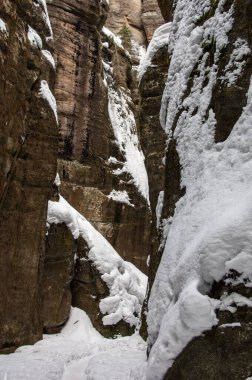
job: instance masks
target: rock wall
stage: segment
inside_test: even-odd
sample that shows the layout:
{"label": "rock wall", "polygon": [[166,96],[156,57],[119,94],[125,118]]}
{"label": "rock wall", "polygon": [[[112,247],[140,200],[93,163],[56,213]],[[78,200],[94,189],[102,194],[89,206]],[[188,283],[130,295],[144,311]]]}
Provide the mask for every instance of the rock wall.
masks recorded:
{"label": "rock wall", "polygon": [[117,34],[121,31],[124,26],[128,28],[131,33],[133,40],[137,41],[140,45],[145,45],[146,41],[146,37],[143,29],[142,20],[142,4],[141,0],[125,0],[119,1],[115,0],[111,0],[109,3],[110,11],[109,9],[108,17],[106,22],[106,26],[113,32]]}
{"label": "rock wall", "polygon": [[23,1],[6,0],[1,2],[0,15],[0,115],[1,124],[0,139],[1,143],[0,182],[0,293],[1,298],[0,315],[0,352],[7,352],[22,344],[31,344],[42,337],[43,323],[40,313],[41,303],[41,288],[45,242],[47,205],[48,199],[52,191],[52,185],[56,174],[58,139],[58,130],[54,112],[50,105],[54,101],[47,84],[51,87],[54,77],[54,73],[52,65],[48,59],[52,35],[43,4],[31,0]]}
{"label": "rock wall", "polygon": [[[132,99],[136,90],[136,84],[131,71],[132,61],[130,56],[121,45],[116,42],[116,36],[106,34],[102,29],[108,9],[107,2],[93,1],[74,2],[53,0],[48,5],[49,13],[55,38],[55,48],[54,55],[56,66],[55,94],[58,107],[60,140],[59,146],[58,172],[61,179],[60,193],[102,233],[124,259],[132,262],[143,271],[147,272],[146,260],[148,253],[150,222],[150,215],[148,203],[139,190],[130,174],[124,170],[126,160],[124,149],[117,138],[117,133],[112,125],[108,109],[114,95],[120,97],[121,91],[125,94],[126,108],[122,110],[124,99],[118,108],[120,122],[124,128],[127,117],[137,119],[137,111]],[[75,272],[71,287],[72,305],[85,309],[97,329],[109,337],[121,331],[127,333],[129,329],[120,325],[113,328],[103,327],[99,310],[99,300],[107,291],[106,286],[94,271],[90,263],[83,266],[84,261],[76,260]],[[58,276],[57,262],[64,260],[66,266],[71,254],[70,245],[76,247],[74,242],[68,244],[62,226],[58,231],[50,229],[48,240],[53,248],[48,250],[46,262],[49,272],[45,279],[47,289],[50,289],[51,269]],[[44,305],[44,313],[53,312],[48,321],[45,329],[57,329],[66,318],[70,306],[71,298],[68,293],[68,278],[64,287],[57,287],[60,296],[53,295],[49,304]],[[131,202],[117,201],[110,195],[113,190],[122,194],[126,193]],[[79,242],[75,254],[80,258],[86,257],[82,247],[84,243]],[[134,140],[138,139],[137,124],[131,132]],[[44,299],[50,299],[50,291],[45,290]],[[134,142],[135,151],[140,152],[140,144]],[[68,265],[67,275],[71,277],[71,270]],[[58,299],[62,299],[64,307],[58,303]],[[63,254],[60,259],[59,247]],[[54,250],[56,257],[51,257]]]}
{"label": "rock wall", "polygon": [[143,27],[145,31],[148,42],[150,42],[155,30],[164,23],[164,19],[161,13],[160,9],[158,5],[157,0],[143,0],[142,5],[142,19]]}
{"label": "rock wall", "polygon": [[[234,302],[235,312],[217,310],[216,315],[219,320],[216,327],[191,341],[178,356],[174,355],[175,361],[166,374],[159,377],[167,379],[223,379],[230,378],[239,379],[251,376],[251,350],[245,351],[244,347],[251,344],[251,308],[239,305]],[[220,58],[217,62],[217,79],[210,94],[211,100],[207,111],[212,110],[215,118],[214,133],[213,139],[215,144],[226,142],[229,137],[242,113],[247,102],[247,95],[252,73],[251,57],[252,39],[250,26],[252,17],[251,2],[224,1],[222,11],[227,12],[232,8],[232,27],[228,33],[228,42],[221,52]],[[182,120],[187,111],[188,101],[195,90],[194,86],[200,76],[202,55],[207,54],[206,66],[212,68],[216,58],[216,42],[214,38],[202,42],[202,54],[195,64],[184,90],[181,103],[177,102],[176,115],[171,125],[167,121],[174,110],[166,107],[167,98],[171,99],[171,94],[165,94],[163,98],[163,112],[161,116],[163,127],[170,131],[169,138],[169,143],[166,150],[164,197],[161,217],[165,222],[162,232],[164,246],[176,207],[183,207],[183,198],[186,193],[186,189],[181,182],[186,169],[184,155],[187,148],[198,141],[198,136],[188,136],[188,145],[185,145],[185,150],[181,152],[180,140],[181,136]],[[234,293],[251,299],[251,291],[245,282],[238,285],[233,280],[238,278],[242,274],[230,271],[220,281],[212,282],[209,291],[204,291],[202,284],[199,291],[216,300],[220,300]],[[159,354],[155,340],[161,342],[168,351],[175,341],[171,338],[164,341],[159,330],[153,341],[153,327],[150,323],[148,332],[152,335],[149,339],[150,357],[149,379],[154,378],[152,370]],[[150,302],[149,306],[153,315],[157,319],[159,309],[165,316],[164,305],[168,301],[170,289],[168,284],[167,289],[167,297],[156,303],[157,293],[153,292],[153,298]],[[201,27],[216,14],[219,2],[211,2],[209,10],[201,15],[195,23],[195,27]],[[180,7],[183,2],[160,1],[159,2],[165,20],[170,21],[175,8],[179,2]],[[152,254],[150,262],[154,264],[150,266],[150,286],[152,286],[157,270],[157,260],[164,252],[157,249]],[[168,279],[170,270],[175,277],[173,270],[168,267],[168,259],[163,261],[163,267],[159,269],[159,279],[156,283],[156,288],[162,293],[166,285],[160,280],[161,272],[166,270]],[[241,43],[243,40],[244,48],[242,55],[237,59],[239,63],[235,63],[235,54]],[[176,59],[172,55],[177,36],[175,27],[171,43],[173,47],[170,47],[171,60]],[[230,77],[230,73],[241,64],[243,68],[238,73],[236,78]],[[206,68],[205,79],[201,89],[208,88],[210,79]],[[183,278],[183,260],[180,256],[180,274]],[[173,327],[173,336],[176,336],[176,322]],[[166,252],[166,255],[173,257],[174,251]],[[169,77],[167,86],[171,85],[173,78]],[[192,112],[192,117],[198,113],[197,108]],[[165,362],[160,352],[160,362]],[[176,23],[180,19],[177,12]],[[174,246],[180,244],[178,239]],[[171,360],[167,355],[167,363]],[[181,240],[185,239],[181,233]],[[239,144],[238,139],[234,144]],[[180,297],[178,292],[175,297]],[[161,324],[162,318],[157,324]],[[213,203],[218,201],[214,198]],[[219,241],[221,245],[221,235]]]}
{"label": "rock wall", "polygon": [[[130,182],[130,178],[113,175],[113,170],[117,170],[115,164],[109,162],[109,157],[116,157],[121,163],[124,159],[118,148],[108,113],[108,100],[107,89],[104,83],[104,77],[102,59],[111,59],[114,71],[113,75],[117,87],[121,86],[130,92],[131,74],[131,61],[122,49],[118,49],[113,43],[107,52],[102,51],[101,28],[108,7],[97,1],[96,5],[87,1],[81,3],[59,2],[55,0],[49,4],[49,12],[55,36],[55,57],[57,68],[55,91],[59,113],[60,145],[58,171],[62,180],[61,193],[69,202],[92,222],[95,226],[112,244],[122,257],[131,261],[146,272],[146,258],[145,249],[148,244],[148,233],[149,227],[148,206],[135,187]],[[107,197],[114,188],[121,191],[127,190],[133,203],[137,203],[134,208],[122,203],[115,202]],[[89,8],[94,12],[89,15]]]}
{"label": "rock wall", "polygon": [[158,231],[156,210],[160,193],[164,189],[165,175],[165,167],[164,163],[165,155],[166,136],[160,124],[159,116],[161,105],[162,96],[164,89],[169,65],[168,46],[166,43],[162,48],[157,50],[151,60],[151,63],[143,75],[141,79],[139,88],[141,97],[140,108],[140,118],[139,122],[141,134],[141,142],[146,159],[146,166],[149,178],[150,194],[150,200],[152,215],[152,223],[150,253],[149,284],[152,285],[160,260],[160,255],[158,249],[160,242],[160,237]]}
{"label": "rock wall", "polygon": [[172,19],[174,3],[174,0],[157,0],[163,17],[166,22],[171,21]]}
{"label": "rock wall", "polygon": [[72,234],[65,224],[60,224],[58,225],[52,225],[47,232],[46,241],[46,251],[42,282],[42,307],[43,327],[45,333],[55,333],[60,332],[62,327],[69,317],[72,301],[71,283],[74,277],[75,263],[75,256],[77,253],[77,243],[73,238]]}

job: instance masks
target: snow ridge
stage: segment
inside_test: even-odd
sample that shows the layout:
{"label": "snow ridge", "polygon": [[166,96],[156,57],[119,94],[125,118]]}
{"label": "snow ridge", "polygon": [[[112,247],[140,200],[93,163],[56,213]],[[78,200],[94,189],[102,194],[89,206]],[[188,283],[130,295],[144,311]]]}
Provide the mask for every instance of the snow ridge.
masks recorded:
{"label": "snow ridge", "polygon": [[65,223],[71,231],[74,238],[83,237],[89,248],[88,256],[101,274],[101,277],[107,285],[111,294],[100,302],[100,311],[104,314],[103,321],[104,325],[108,325],[115,324],[121,320],[123,320],[132,326],[138,327],[140,314],[146,291],[147,281],[147,277],[131,263],[123,260],[103,236],[79,213],[61,196],[58,202],[49,201],[48,208],[48,214],[47,223],[52,224]]}

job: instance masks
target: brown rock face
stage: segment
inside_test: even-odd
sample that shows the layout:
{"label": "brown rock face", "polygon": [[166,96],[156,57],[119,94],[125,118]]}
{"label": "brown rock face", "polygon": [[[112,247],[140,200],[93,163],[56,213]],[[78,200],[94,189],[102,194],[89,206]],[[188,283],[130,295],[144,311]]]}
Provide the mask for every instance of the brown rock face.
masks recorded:
{"label": "brown rock face", "polygon": [[[55,94],[58,104],[60,135],[58,170],[62,183],[60,189],[61,194],[102,233],[124,259],[132,262],[142,270],[147,271],[146,260],[148,253],[150,222],[150,215],[146,200],[140,195],[129,174],[125,173],[119,176],[114,175],[113,171],[123,166],[125,159],[116,141],[108,112],[108,90],[104,83],[104,67],[111,64],[114,72],[111,80],[116,91],[120,85],[131,98],[131,88],[135,88],[131,72],[131,60],[127,53],[115,44],[113,40],[102,34],[101,29],[107,9],[105,3],[89,1],[75,2],[53,0],[48,6],[55,38],[55,59],[57,67],[56,71]],[[111,328],[103,326],[99,309],[99,301],[109,291],[90,263],[77,259],[72,287],[73,305],[84,309],[89,315],[96,328],[108,337],[120,332],[129,333],[129,326],[121,324]],[[46,325],[57,327],[64,318],[56,315],[60,307],[57,298],[67,299],[61,290],[60,298],[55,296],[44,309],[53,311],[52,318]],[[52,229],[49,239],[56,248],[56,257],[60,250],[66,253],[71,251],[63,234]],[[108,196],[113,189],[121,191],[126,190],[135,207],[109,199]],[[85,242],[81,241],[78,245],[77,256],[86,259]],[[60,273],[51,261],[49,251],[49,279],[51,271],[55,268],[57,277]],[[108,161],[111,156],[118,160],[118,164]],[[136,22],[132,12],[132,23]],[[133,101],[129,106],[134,110]],[[46,293],[45,300],[51,297]],[[53,239],[61,241],[54,244]],[[58,259],[54,257],[55,264]]]}
{"label": "brown rock face", "polygon": [[145,34],[143,30],[142,19],[141,20],[142,12],[142,7],[141,0],[124,0],[120,1],[116,0],[111,0],[109,3],[110,10],[109,11],[107,20],[106,25],[111,31],[115,33],[119,33],[123,26],[126,26],[130,31],[132,35],[132,39],[136,41],[140,44],[145,45],[146,40]]}
{"label": "brown rock face", "polygon": [[[62,1],[54,0],[48,6],[50,17],[55,38],[55,57],[57,68],[57,73],[55,87],[55,94],[57,101],[59,114],[60,138],[60,144],[59,157],[69,160],[76,160],[81,162],[88,157],[92,162],[92,156],[97,155],[101,156],[109,153],[109,133],[105,134],[103,126],[107,116],[99,110],[105,110],[106,98],[106,93],[102,81],[101,59],[98,27],[101,22],[105,12],[104,8],[100,5],[100,1]],[[96,130],[91,129],[94,124],[96,126]]]}
{"label": "brown rock face", "polygon": [[174,0],[157,0],[163,17],[166,22],[171,21],[172,19],[173,10]]}
{"label": "brown rock face", "polygon": [[141,97],[140,110],[140,120],[141,142],[146,159],[146,166],[149,178],[150,194],[150,199],[152,214],[152,220],[153,222],[151,236],[151,258],[149,272],[149,284],[152,286],[159,263],[160,259],[160,254],[158,253],[159,241],[158,231],[156,225],[156,207],[160,191],[164,190],[165,176],[165,167],[163,162],[165,155],[165,144],[166,138],[165,133],[160,124],[159,117],[161,102],[168,71],[169,61],[168,50],[167,45],[158,50],[154,56],[150,65],[143,76],[140,83],[140,93]]}
{"label": "brown rock face", "polygon": [[157,0],[143,0],[142,5],[142,21],[148,42],[150,42],[151,39],[155,30],[164,23],[164,19],[161,13]]}
{"label": "brown rock face", "polygon": [[42,295],[43,305],[42,309],[43,313],[44,331],[47,333],[55,333],[60,331],[62,326],[68,318],[72,301],[72,296],[70,286],[74,273],[74,256],[77,252],[77,242],[74,240],[70,231],[64,224],[58,225],[51,225],[46,237],[46,252],[44,266]]}
{"label": "brown rock face", "polygon": [[[104,17],[105,8],[98,2],[94,4],[88,1],[76,4],[65,1],[62,3],[55,0],[48,6],[55,37],[55,56],[57,64],[57,72],[55,88],[55,93],[58,104],[60,132],[60,148],[59,173],[62,180],[61,193],[69,202],[94,224],[99,231],[107,238],[123,258],[133,262],[141,269],[146,271],[146,264],[149,224],[148,208],[146,203],[139,194],[135,186],[130,183],[131,178],[127,175],[122,178],[113,175],[114,166],[108,162],[110,156],[116,157],[120,162],[124,160],[117,146],[108,113],[108,101],[107,90],[104,86],[102,60],[112,62],[115,87],[123,86],[128,92],[132,79],[130,71],[131,63],[128,56],[110,41],[110,48],[102,48],[100,33],[100,25]],[[135,208],[108,199],[107,197],[113,188],[120,190],[126,189],[135,204]],[[93,10],[92,17],[88,12],[89,8]]]}
{"label": "brown rock face", "polygon": [[55,177],[58,142],[58,131],[54,114],[48,102],[41,92],[41,81],[45,80],[50,84],[54,74],[51,66],[41,53],[41,49],[36,42],[31,46],[27,34],[29,24],[40,35],[44,49],[49,49],[46,39],[50,34],[42,15],[42,8],[30,0],[24,1],[5,0],[1,2],[0,15],[6,26],[6,30],[0,30],[0,111],[1,129],[0,134],[1,150],[0,173],[0,277],[1,281],[0,290],[1,303],[0,308],[0,350],[7,352],[22,344],[30,344],[42,337],[42,321],[40,313],[40,292],[44,247],[47,206],[52,184]]}

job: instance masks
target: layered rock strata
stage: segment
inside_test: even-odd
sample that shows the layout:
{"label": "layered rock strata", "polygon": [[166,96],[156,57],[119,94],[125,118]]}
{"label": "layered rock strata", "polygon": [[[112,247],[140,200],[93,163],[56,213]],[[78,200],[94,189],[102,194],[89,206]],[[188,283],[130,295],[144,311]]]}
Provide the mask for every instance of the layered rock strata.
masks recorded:
{"label": "layered rock strata", "polygon": [[[118,165],[109,161],[109,157],[114,157],[123,163],[124,157],[118,148],[108,113],[108,102],[107,89],[103,82],[102,47],[100,36],[101,25],[106,7],[97,2],[96,8],[88,3],[71,4],[54,1],[49,6],[49,12],[55,36],[55,58],[57,66],[55,93],[58,105],[60,134],[59,173],[62,180],[61,193],[77,209],[91,221],[98,229],[112,244],[122,257],[127,258],[146,271],[146,257],[143,253],[142,244],[147,245],[149,224],[147,203],[141,196],[135,186],[130,183],[130,177],[125,173],[125,178],[112,174]],[[118,49],[111,39],[109,50],[105,54],[112,62],[115,86],[122,86],[128,92],[132,78],[130,73],[131,63],[123,49]],[[108,196],[114,188],[121,191],[127,190],[135,207],[109,199]],[[89,14],[87,9],[91,9],[95,13]]]}
{"label": "layered rock strata", "polygon": [[[55,94],[58,106],[60,141],[58,171],[61,181],[60,193],[101,232],[123,258],[133,263],[146,273],[147,269],[146,261],[149,241],[150,217],[148,199],[141,192],[133,175],[127,169],[127,143],[133,149],[132,154],[142,155],[140,145],[137,141],[136,109],[132,100],[136,86],[131,73],[132,62],[129,54],[110,31],[102,28],[108,7],[106,2],[75,2],[54,0],[48,5],[51,22],[55,37],[55,50],[54,54],[56,66]],[[84,261],[77,260],[72,285],[73,305],[83,308],[90,316],[95,326],[105,335],[115,335],[119,330],[127,332],[129,327],[103,328],[99,311],[99,301],[103,293],[107,291],[98,274],[93,274],[94,270],[90,263],[83,265]],[[64,239],[64,235],[58,234],[50,229],[49,236],[50,240]],[[62,251],[67,257],[68,246],[62,242],[56,244],[56,252],[60,246]],[[127,118],[132,121],[132,131],[122,132],[127,126]],[[55,328],[61,323],[61,319],[53,317]],[[75,252],[78,257],[83,258],[83,248]],[[53,302],[55,309],[60,309],[55,296]],[[122,144],[119,136],[130,136]],[[87,285],[87,279],[91,278],[92,285]],[[47,260],[51,261],[49,251]],[[77,246],[82,248],[83,242]]]}
{"label": "layered rock strata", "polygon": [[0,110],[1,128],[0,135],[1,145],[0,178],[0,277],[1,281],[0,332],[0,351],[7,352],[22,344],[31,344],[42,337],[43,323],[41,316],[41,289],[45,243],[47,204],[56,172],[58,140],[58,131],[56,119],[54,98],[50,91],[54,77],[53,62],[49,51],[52,39],[50,26],[43,2],[31,1],[6,1],[1,2],[0,15]]}
{"label": "layered rock strata", "polygon": [[155,30],[160,26],[164,24],[164,19],[161,13],[160,9],[158,5],[157,0],[143,0],[142,5],[142,14],[141,18],[142,18],[143,27],[145,31],[148,42],[150,42]]}
{"label": "layered rock strata", "polygon": [[131,0],[129,1],[125,0],[119,1],[115,0],[111,0],[109,3],[110,11],[109,9],[108,17],[106,22],[106,26],[113,32],[120,35],[120,32],[123,32],[123,28],[127,30],[128,29],[132,39],[145,47],[146,38],[142,23],[142,4],[141,0]]}

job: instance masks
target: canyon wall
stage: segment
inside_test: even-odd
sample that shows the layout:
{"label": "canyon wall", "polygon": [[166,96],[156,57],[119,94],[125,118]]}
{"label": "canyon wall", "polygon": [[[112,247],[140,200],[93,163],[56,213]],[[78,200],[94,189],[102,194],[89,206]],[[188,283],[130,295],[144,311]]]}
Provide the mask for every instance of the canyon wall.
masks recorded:
{"label": "canyon wall", "polygon": [[[131,262],[144,272],[148,272],[146,262],[148,254],[150,223],[150,214],[148,202],[148,180],[138,134],[138,94],[136,76],[132,71],[132,57],[114,34],[103,26],[108,12],[107,2],[93,2],[89,1],[75,2],[53,0],[48,5],[49,14],[55,38],[54,55],[56,66],[55,95],[58,107],[59,127],[60,138],[59,143],[58,172],[61,180],[60,193],[66,199],[95,226],[117,251],[122,258]],[[105,335],[111,336],[121,332],[128,333],[132,329],[121,324],[113,328],[103,326],[99,303],[108,291],[98,272],[94,270],[92,263],[87,261],[87,248],[82,240],[69,242],[62,225],[56,229],[52,226],[49,231],[49,239],[48,264],[51,272],[55,269],[57,279],[58,261],[66,257],[65,265],[72,256],[78,257],[74,270],[68,265],[66,270],[68,274],[65,287],[54,279],[54,287],[48,281],[43,299],[50,300],[50,308],[54,317],[46,324],[46,331],[57,330],[67,318],[71,304],[84,309],[90,317],[95,327]],[[138,17],[138,35],[142,33],[140,7]],[[46,300],[43,313],[48,316],[48,305]],[[53,290],[58,282],[58,293]],[[51,251],[55,252],[52,258]]]}
{"label": "canyon wall", "polygon": [[[160,226],[161,246],[152,252],[150,262],[150,293],[148,318],[148,340],[150,352],[147,375],[147,379],[221,379],[228,378],[239,379],[251,376],[251,350],[246,349],[251,343],[251,276],[242,262],[251,263],[250,234],[244,233],[250,225],[247,216],[250,212],[250,201],[245,197],[250,186],[250,168],[251,157],[249,153],[251,117],[251,83],[252,67],[251,54],[252,42],[251,27],[252,11],[251,2],[227,1],[213,2],[203,1],[199,4],[183,1],[173,2],[159,0],[164,19],[172,22],[168,48],[169,71],[162,102],[160,120],[167,137],[164,191]],[[141,87],[145,86],[143,75]],[[161,262],[157,271],[157,260]],[[243,210],[242,198],[246,204]]]}
{"label": "canyon wall", "polygon": [[53,190],[53,182],[56,174],[58,139],[58,131],[53,96],[50,91],[54,80],[54,72],[50,52],[52,37],[50,26],[43,3],[30,1],[15,1],[7,0],[1,3],[0,14],[0,84],[1,154],[0,169],[1,173],[0,192],[0,277],[1,281],[0,330],[0,352],[7,352],[22,344],[33,343],[42,337],[43,321],[40,314],[41,302],[41,290],[45,244],[47,202]]}
{"label": "canyon wall", "polygon": [[[108,293],[108,289],[87,259],[87,248],[83,240],[75,240],[65,224],[46,226],[47,201],[58,201],[60,192],[77,209],[88,218],[113,246],[123,258],[132,262],[146,273],[151,224],[147,174],[140,142],[139,125],[139,97],[137,71],[131,67],[138,64],[140,57],[137,44],[129,54],[124,43],[103,26],[108,15],[107,25],[116,33],[122,28],[126,19],[132,33],[132,41],[144,45],[161,19],[159,11],[155,23],[147,17],[143,28],[141,2],[134,4],[134,12],[123,2],[124,21],[117,11],[117,4],[112,2],[110,11],[106,1],[50,1],[47,5],[42,1],[17,2],[5,0],[0,12],[0,40],[2,97],[1,116],[2,123],[1,138],[2,145],[1,172],[1,264],[2,276],[1,349],[7,352],[24,343],[32,343],[40,338],[43,330],[50,333],[59,331],[68,318],[71,305],[82,307],[87,311],[100,331],[109,336],[122,332],[127,333],[132,329],[121,324],[113,328],[104,329],[98,303]],[[146,12],[154,12],[154,3],[147,3]],[[61,180],[61,186],[55,182],[56,166]],[[58,109],[57,117],[56,104],[52,91],[55,95]]]}
{"label": "canyon wall", "polygon": [[[115,158],[119,163],[125,160],[116,140],[108,112],[108,91],[104,83],[104,68],[101,61],[111,60],[114,72],[112,79],[115,83],[115,88],[123,87],[131,98],[130,87],[132,82],[130,57],[104,34],[103,41],[111,44],[108,49],[102,45],[101,28],[107,9],[107,5],[96,4],[85,2],[74,4],[54,1],[49,4],[49,12],[55,36],[55,57],[57,68],[56,72],[55,95],[58,103],[60,138],[60,146],[58,166],[59,175],[62,180],[61,193],[77,209],[87,217],[115,248],[124,259],[126,257],[141,269],[146,271],[146,257],[144,253],[147,249],[149,224],[148,205],[132,182],[127,173],[118,176],[113,174],[118,168],[118,164],[111,157]],[[113,189],[120,191],[127,191],[134,207],[115,201],[108,197]],[[89,15],[88,9],[93,10]]]}

